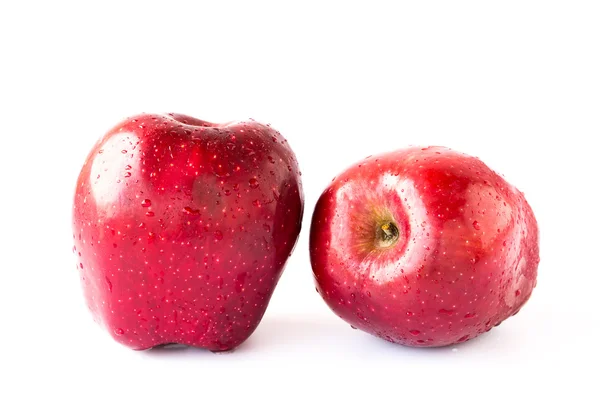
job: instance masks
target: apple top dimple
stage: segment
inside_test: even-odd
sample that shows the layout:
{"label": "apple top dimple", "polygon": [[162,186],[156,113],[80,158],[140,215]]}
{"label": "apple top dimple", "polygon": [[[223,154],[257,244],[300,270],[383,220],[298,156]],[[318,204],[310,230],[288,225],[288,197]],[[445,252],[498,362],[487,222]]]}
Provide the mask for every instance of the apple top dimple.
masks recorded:
{"label": "apple top dimple", "polygon": [[185,125],[196,127],[212,127],[219,126],[219,124],[215,124],[198,119],[188,116],[180,114],[174,113],[167,113],[166,116],[171,119]]}

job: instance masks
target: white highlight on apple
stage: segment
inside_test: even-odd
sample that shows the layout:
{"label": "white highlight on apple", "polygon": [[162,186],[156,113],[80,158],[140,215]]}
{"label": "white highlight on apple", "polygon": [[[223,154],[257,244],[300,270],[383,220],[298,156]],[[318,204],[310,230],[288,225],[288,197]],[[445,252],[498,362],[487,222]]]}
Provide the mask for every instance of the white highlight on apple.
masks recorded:
{"label": "white highlight on apple", "polygon": [[105,208],[118,200],[119,195],[119,191],[116,185],[124,184],[127,177],[127,165],[137,165],[137,160],[132,151],[133,144],[138,142],[138,137],[130,132],[117,134],[109,138],[101,147],[102,157],[95,157],[92,165],[90,169],[90,175],[91,191],[95,201],[100,206]]}

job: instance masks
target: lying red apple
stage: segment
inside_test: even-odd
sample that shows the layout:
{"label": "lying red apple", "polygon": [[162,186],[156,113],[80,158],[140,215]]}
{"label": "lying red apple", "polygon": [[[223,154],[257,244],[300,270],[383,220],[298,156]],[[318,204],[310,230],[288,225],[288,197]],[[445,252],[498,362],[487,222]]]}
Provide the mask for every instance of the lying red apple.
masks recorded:
{"label": "lying red apple", "polygon": [[529,298],[535,285],[539,260],[538,227],[531,209],[522,194],[478,159],[440,147],[410,148],[372,157],[348,169],[333,181],[319,199],[312,220],[310,240],[310,256],[318,291],[332,310],[352,326],[392,342],[413,346],[431,347],[448,345],[469,340],[490,329],[518,311]]}
{"label": "lying red apple", "polygon": [[303,196],[297,160],[285,139],[276,130],[253,121],[223,124],[213,124],[179,114],[143,115],[128,119],[111,130],[95,145],[82,169],[77,183],[73,213],[74,249],[87,303],[91,311],[117,341],[133,349],[145,349],[163,344],[176,343],[220,351],[232,349],[247,339],[259,323],[300,232],[303,209]]}

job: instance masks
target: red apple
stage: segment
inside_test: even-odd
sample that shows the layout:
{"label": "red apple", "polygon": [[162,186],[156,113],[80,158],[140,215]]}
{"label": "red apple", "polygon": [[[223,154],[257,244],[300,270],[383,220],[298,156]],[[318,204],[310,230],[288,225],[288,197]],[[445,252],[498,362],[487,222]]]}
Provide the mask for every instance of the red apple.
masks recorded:
{"label": "red apple", "polygon": [[469,340],[490,329],[517,312],[529,298],[535,286],[539,256],[537,223],[530,207],[521,193],[478,159],[441,147],[406,149],[371,157],[349,168],[333,181],[319,199],[312,220],[310,240],[310,256],[318,291],[332,310],[352,326],[392,342],[413,346],[431,347],[448,345]]}
{"label": "red apple", "polygon": [[232,349],[248,338],[260,322],[300,231],[303,211],[303,195],[297,161],[288,143],[276,130],[253,121],[222,124],[215,124],[178,114],[142,115],[125,120],[110,131],[94,146],[79,175],[74,201],[73,226],[77,263],[89,309],[117,341],[133,349],[145,349],[163,344],[176,343],[219,351]]}

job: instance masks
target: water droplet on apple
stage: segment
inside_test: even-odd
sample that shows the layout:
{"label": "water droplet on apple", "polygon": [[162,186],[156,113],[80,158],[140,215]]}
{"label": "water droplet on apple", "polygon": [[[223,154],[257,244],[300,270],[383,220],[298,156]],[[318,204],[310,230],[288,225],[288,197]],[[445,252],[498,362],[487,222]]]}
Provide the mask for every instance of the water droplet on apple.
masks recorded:
{"label": "water droplet on apple", "polygon": [[121,328],[116,328],[114,331],[116,335],[120,336],[124,334],[124,330]]}
{"label": "water droplet on apple", "polygon": [[355,330],[357,329],[355,326],[351,325],[350,326],[351,328]]}
{"label": "water droplet on apple", "polygon": [[265,223],[264,225],[263,223],[263,229],[264,227],[265,231],[270,232],[271,229],[269,225]]}
{"label": "water droplet on apple", "polygon": [[152,217],[156,214],[152,211],[147,211],[145,215],[149,217]]}
{"label": "water droplet on apple", "polygon": [[126,178],[131,177],[131,172],[125,172],[124,177]]}
{"label": "water droplet on apple", "polygon": [[200,214],[200,210],[194,209],[193,209],[190,207],[186,206],[185,208],[184,206],[183,212],[189,215],[196,215]]}
{"label": "water droplet on apple", "polygon": [[252,178],[249,180],[249,184],[251,188],[257,188],[259,185],[258,180],[254,178]]}
{"label": "water droplet on apple", "polygon": [[244,285],[247,274],[246,272],[241,272],[236,278],[235,285],[235,289],[237,293],[242,293],[242,292],[244,289]]}
{"label": "water droplet on apple", "polygon": [[122,154],[126,154],[127,152],[128,151],[124,149],[122,150],[121,151]]}
{"label": "water droplet on apple", "polygon": [[469,337],[469,335],[465,335],[461,337],[456,341],[458,342],[462,342],[466,341]]}
{"label": "water droplet on apple", "polygon": [[438,313],[446,315],[450,315],[454,314],[455,311],[454,310],[444,309],[439,309]]}
{"label": "water droplet on apple", "polygon": [[415,336],[419,335],[421,332],[418,330],[410,330],[409,333]]}
{"label": "water droplet on apple", "polygon": [[141,204],[143,208],[144,207],[150,207],[151,205],[152,204],[150,199],[144,199]]}
{"label": "water droplet on apple", "polygon": [[109,292],[113,293],[112,292],[113,286],[111,281],[110,280],[106,275],[105,278],[105,279],[108,286]]}
{"label": "water droplet on apple", "polygon": [[464,315],[464,317],[465,319],[472,318],[477,314],[474,313],[468,313]]}
{"label": "water droplet on apple", "polygon": [[518,290],[518,288],[515,292],[515,296],[517,297],[521,295],[521,290]]}
{"label": "water droplet on apple", "polygon": [[261,204],[259,200],[254,200],[253,199],[252,204],[257,207],[261,207]]}
{"label": "water droplet on apple", "polygon": [[223,239],[223,234],[220,230],[216,230],[214,233],[215,240],[219,241]]}
{"label": "water droplet on apple", "polygon": [[475,230],[480,230],[481,228],[479,223],[477,223],[479,222],[475,220],[474,222],[473,220],[473,224],[472,224]]}
{"label": "water droplet on apple", "polygon": [[80,263],[79,266],[81,269],[84,269],[84,267],[82,263]]}

